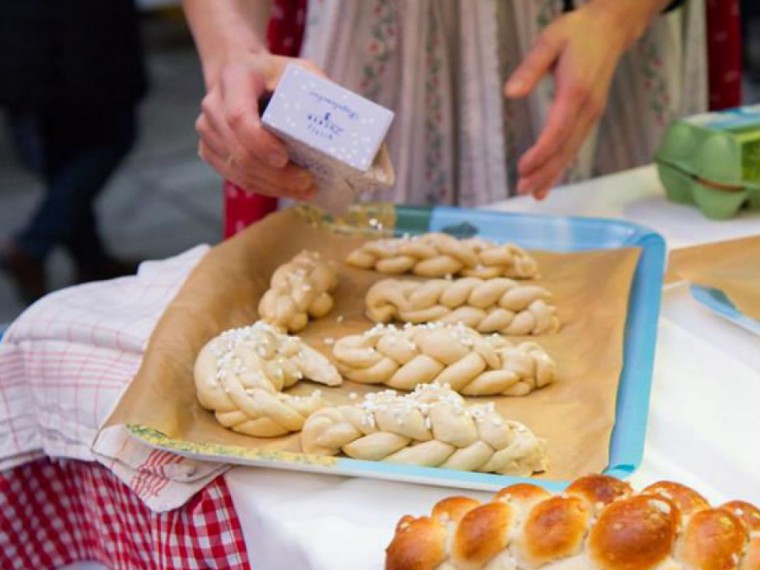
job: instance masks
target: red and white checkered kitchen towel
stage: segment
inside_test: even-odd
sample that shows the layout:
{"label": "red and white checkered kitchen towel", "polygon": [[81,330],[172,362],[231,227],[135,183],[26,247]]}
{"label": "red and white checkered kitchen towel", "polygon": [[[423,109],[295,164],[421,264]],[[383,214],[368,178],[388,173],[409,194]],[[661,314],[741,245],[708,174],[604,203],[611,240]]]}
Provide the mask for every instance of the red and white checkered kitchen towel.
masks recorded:
{"label": "red and white checkered kitchen towel", "polygon": [[210,569],[245,570],[250,568],[243,535],[223,477],[217,477],[180,509],[158,513],[153,512],[107,469],[98,463],[43,458],[0,473],[0,568],[7,570],[38,568],[60,568],[72,562],[83,560],[96,560],[113,570],[205,570]]}
{"label": "red and white checkered kitchen towel", "polygon": [[42,456],[100,461],[124,482],[154,511],[165,511],[179,507],[226,469],[225,465],[199,462],[151,449],[129,437],[125,428],[118,426],[104,431],[93,448],[99,427],[108,416],[138,369],[149,338],[158,320],[192,269],[208,250],[208,246],[198,246],[176,257],[161,261],[144,262],[135,276],[71,287],[46,296],[26,310],[9,328],[0,344],[0,471]]}

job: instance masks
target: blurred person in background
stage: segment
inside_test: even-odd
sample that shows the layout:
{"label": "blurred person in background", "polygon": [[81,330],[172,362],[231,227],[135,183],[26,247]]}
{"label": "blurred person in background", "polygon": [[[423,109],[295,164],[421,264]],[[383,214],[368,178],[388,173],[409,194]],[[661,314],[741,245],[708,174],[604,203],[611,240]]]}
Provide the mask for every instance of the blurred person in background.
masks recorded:
{"label": "blurred person in background", "polygon": [[21,297],[28,303],[47,293],[46,258],[55,248],[61,246],[71,255],[75,268],[75,283],[103,279],[134,273],[136,262],[117,259],[108,252],[98,229],[95,201],[111,176],[130,151],[135,141],[137,104],[147,89],[138,25],[138,15],[132,0],[0,0],[0,109],[4,109],[13,143],[23,164],[40,176],[44,184],[44,193],[33,214],[14,235],[7,239],[0,250],[0,266],[13,281]]}
{"label": "blurred person in background", "polygon": [[740,5],[741,13],[743,50],[743,55],[746,66],[746,70],[750,80],[756,83],[760,83],[760,2],[757,0],[741,0]]}
{"label": "blurred person in background", "polygon": [[[392,191],[373,198],[412,204],[479,206],[519,193],[544,198],[557,182],[580,180],[650,162],[666,126],[673,118],[706,110],[707,97],[704,43],[704,2],[688,1],[675,14],[659,15],[683,3],[666,0],[322,0],[265,2],[253,0],[184,0],[184,5],[202,61],[207,91],[197,123],[200,155],[226,179],[243,188],[269,196],[308,199],[315,191],[308,174],[290,162],[281,142],[261,127],[256,101],[274,89],[285,66],[291,61],[324,72],[329,78],[395,111],[396,115],[387,139],[398,180]],[[285,4],[305,4],[303,45],[297,57],[274,56],[264,47],[262,30],[270,3],[272,18],[280,18]]]}

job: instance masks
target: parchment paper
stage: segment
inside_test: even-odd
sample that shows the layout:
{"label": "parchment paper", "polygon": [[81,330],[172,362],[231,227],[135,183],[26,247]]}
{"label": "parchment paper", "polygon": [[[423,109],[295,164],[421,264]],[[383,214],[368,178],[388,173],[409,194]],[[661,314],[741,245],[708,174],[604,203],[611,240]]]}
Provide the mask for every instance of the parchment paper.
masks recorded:
{"label": "parchment paper", "polygon": [[751,237],[724,241],[674,250],[670,253],[669,272],[689,282],[716,289],[725,293],[740,312],[756,320],[760,320],[760,235]]}
{"label": "parchment paper", "polygon": [[[337,303],[330,316],[312,322],[299,335],[329,357],[331,348],[324,340],[360,332],[373,326],[364,316],[364,294],[372,282],[389,276],[352,268],[343,261],[350,250],[369,238],[361,235],[342,235],[309,223],[293,209],[272,215],[211,250],[192,273],[159,322],[149,342],[141,368],[105,425],[127,424],[149,426],[176,440],[215,445],[251,446],[266,450],[300,451],[298,434],[272,439],[255,438],[234,433],[217,423],[212,413],[201,408],[196,399],[192,372],[196,354],[209,339],[229,328],[247,325],[255,321],[258,301],[267,288],[272,271],[305,248],[315,250],[336,263],[340,283],[334,294]],[[559,333],[531,338],[542,344],[558,363],[559,377],[556,383],[524,397],[489,397],[504,416],[521,421],[549,442],[550,468],[542,477],[562,480],[601,470],[607,465],[611,431],[614,423],[616,395],[623,359],[624,330],[630,288],[640,249],[629,248],[565,254],[533,251],[540,264],[541,277],[536,281],[551,290],[563,325]],[[327,388],[303,380],[290,391],[305,394],[319,387],[326,398],[336,403],[349,403],[348,394],[385,389],[346,382],[339,388]]]}

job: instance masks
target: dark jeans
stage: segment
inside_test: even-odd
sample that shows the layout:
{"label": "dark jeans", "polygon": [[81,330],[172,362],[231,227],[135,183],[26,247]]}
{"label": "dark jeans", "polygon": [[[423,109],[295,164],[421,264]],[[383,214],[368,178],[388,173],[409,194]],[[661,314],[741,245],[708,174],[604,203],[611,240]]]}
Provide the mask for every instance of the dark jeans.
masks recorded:
{"label": "dark jeans", "polygon": [[98,229],[95,212],[95,200],[109,178],[132,148],[136,132],[134,107],[122,105],[94,107],[90,106],[63,105],[54,109],[18,111],[8,111],[8,119],[15,144],[24,163],[43,178],[45,186],[44,197],[30,220],[14,237],[21,250],[42,260],[57,246],[62,245],[69,251],[80,268],[93,267],[104,257],[105,251]]}

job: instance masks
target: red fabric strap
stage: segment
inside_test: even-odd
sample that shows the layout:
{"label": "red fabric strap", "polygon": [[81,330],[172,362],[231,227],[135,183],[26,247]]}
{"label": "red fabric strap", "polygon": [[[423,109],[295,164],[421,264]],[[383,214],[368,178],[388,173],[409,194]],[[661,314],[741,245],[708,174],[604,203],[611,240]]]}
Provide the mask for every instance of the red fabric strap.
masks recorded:
{"label": "red fabric strap", "polygon": [[709,110],[719,110],[740,106],[742,99],[742,64],[740,13],[739,0],[708,0],[706,11],[709,88]]}
{"label": "red fabric strap", "polygon": [[[270,53],[292,57],[297,57],[300,52],[304,29],[306,9],[306,0],[275,0],[272,5],[271,16],[267,29],[267,42]],[[227,181],[224,185],[224,238],[229,237],[277,209],[278,202],[276,198],[248,192]]]}

